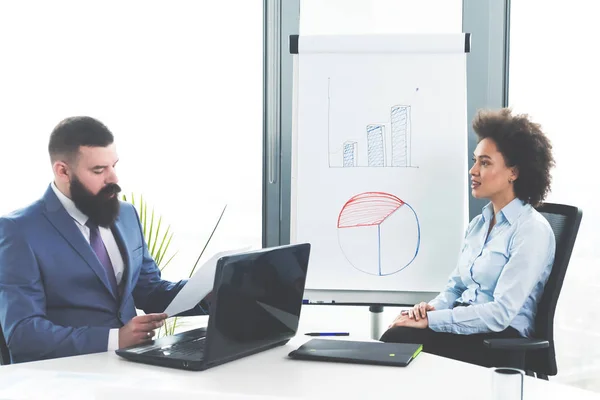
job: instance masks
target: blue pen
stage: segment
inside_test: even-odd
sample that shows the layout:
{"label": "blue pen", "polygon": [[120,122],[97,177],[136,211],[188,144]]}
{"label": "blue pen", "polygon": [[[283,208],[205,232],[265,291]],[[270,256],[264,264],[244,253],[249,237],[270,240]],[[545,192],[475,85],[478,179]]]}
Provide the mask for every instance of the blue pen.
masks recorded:
{"label": "blue pen", "polygon": [[310,333],[305,333],[305,335],[310,336],[349,336],[349,333],[347,332],[312,332]]}

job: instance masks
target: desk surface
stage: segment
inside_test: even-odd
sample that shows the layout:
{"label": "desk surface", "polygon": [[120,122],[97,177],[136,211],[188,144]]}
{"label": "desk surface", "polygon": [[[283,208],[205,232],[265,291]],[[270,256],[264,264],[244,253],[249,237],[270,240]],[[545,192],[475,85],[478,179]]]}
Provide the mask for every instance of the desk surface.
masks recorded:
{"label": "desk surface", "polygon": [[[336,398],[399,398],[438,398],[446,400],[469,398],[468,394],[458,388],[469,386],[474,398],[486,399],[491,396],[491,370],[472,365],[422,353],[406,368],[291,360],[286,355],[309,339],[305,336],[297,336],[286,345],[204,371],[193,372],[139,364],[124,360],[112,353],[102,353],[0,367],[0,398],[17,398],[15,392],[24,398],[30,397],[89,399],[134,396],[146,399],[189,399],[192,393],[203,399]],[[526,377],[525,400],[570,398],[579,400],[600,399],[600,395],[572,387]],[[58,387],[63,382],[63,389]]]}

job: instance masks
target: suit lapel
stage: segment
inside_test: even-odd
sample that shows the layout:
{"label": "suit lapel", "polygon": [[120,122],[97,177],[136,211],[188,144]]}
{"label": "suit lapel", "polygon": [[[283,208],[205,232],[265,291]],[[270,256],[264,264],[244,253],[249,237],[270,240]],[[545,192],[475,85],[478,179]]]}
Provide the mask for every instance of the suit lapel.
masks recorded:
{"label": "suit lapel", "polygon": [[120,250],[124,263],[124,269],[123,280],[121,283],[123,290],[121,298],[125,298],[131,289],[132,268],[131,263],[131,252],[126,243],[123,233],[125,229],[123,223],[120,219],[120,217],[118,217],[115,222],[112,230]]}
{"label": "suit lapel", "polygon": [[76,223],[62,205],[50,186],[44,196],[44,201],[46,205],[46,209],[44,215],[63,237],[67,242],[84,260],[104,285],[107,290],[117,299],[116,295],[111,288],[106,272],[93,251],[90,245],[76,225]]}

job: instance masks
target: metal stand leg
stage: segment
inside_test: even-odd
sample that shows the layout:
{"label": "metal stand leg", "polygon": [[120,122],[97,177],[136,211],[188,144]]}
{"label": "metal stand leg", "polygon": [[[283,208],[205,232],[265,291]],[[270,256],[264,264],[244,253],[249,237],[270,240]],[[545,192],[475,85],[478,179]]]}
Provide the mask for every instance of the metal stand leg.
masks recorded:
{"label": "metal stand leg", "polygon": [[381,329],[381,319],[383,311],[383,306],[379,305],[372,305],[368,308],[371,314],[371,338],[375,340],[379,340],[382,334]]}

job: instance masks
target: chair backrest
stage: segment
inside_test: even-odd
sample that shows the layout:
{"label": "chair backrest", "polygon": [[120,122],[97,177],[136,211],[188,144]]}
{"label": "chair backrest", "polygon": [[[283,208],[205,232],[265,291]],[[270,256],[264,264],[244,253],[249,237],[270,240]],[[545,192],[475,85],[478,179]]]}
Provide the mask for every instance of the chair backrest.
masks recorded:
{"label": "chair backrest", "polygon": [[550,345],[548,349],[534,351],[527,355],[526,368],[546,375],[557,375],[557,367],[555,355],[553,325],[556,307],[565,276],[582,218],[582,210],[573,206],[550,203],[545,203],[537,209],[548,221],[554,233],[556,241],[555,258],[551,273],[538,306],[535,323],[536,327],[535,337],[549,341]]}
{"label": "chair backrest", "polygon": [[7,365],[11,363],[10,360],[10,354],[5,340],[1,326],[0,327],[0,365]]}

